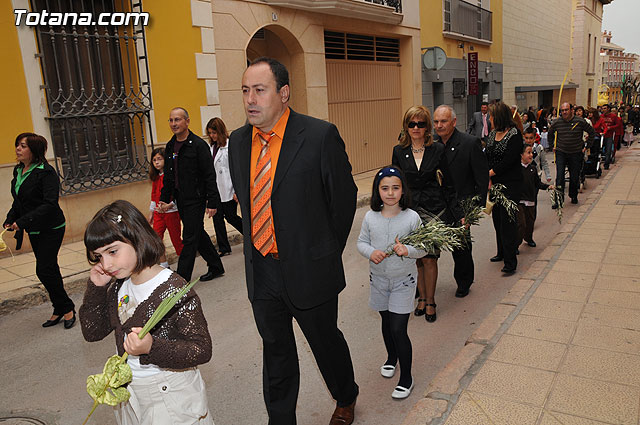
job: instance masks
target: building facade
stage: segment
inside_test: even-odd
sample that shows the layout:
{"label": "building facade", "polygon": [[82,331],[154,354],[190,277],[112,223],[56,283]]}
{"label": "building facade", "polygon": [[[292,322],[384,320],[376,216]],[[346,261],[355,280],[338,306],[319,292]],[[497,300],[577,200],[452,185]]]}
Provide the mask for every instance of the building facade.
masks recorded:
{"label": "building facade", "polygon": [[640,55],[633,53],[626,53],[624,48],[612,42],[612,35],[611,31],[605,31],[601,34],[604,40],[602,44],[600,52],[602,64],[602,83],[608,87],[608,98],[611,103],[618,103],[622,101],[622,87],[625,81],[632,80],[636,77],[640,63]]}
{"label": "building facade", "polygon": [[573,17],[572,66],[572,79],[578,86],[576,90],[576,104],[586,106],[597,106],[597,95],[602,76],[602,67],[600,61],[600,49],[602,41],[602,18],[605,5],[611,3],[611,0],[573,0],[574,4]]}
{"label": "building facade", "polygon": [[[447,104],[455,109],[458,118],[457,127],[464,131],[473,112],[479,111],[481,102],[503,98],[503,33],[502,29],[503,13],[503,0],[476,0],[472,1],[454,0],[420,0],[421,37],[422,55],[431,54],[432,49],[441,48],[447,58],[440,69],[422,64],[422,103],[432,111],[441,104]],[[474,58],[477,53],[477,64],[472,60],[471,66],[476,72],[476,76],[469,74],[470,58]]]}
{"label": "building facade", "polygon": [[[45,0],[11,0],[0,17],[4,59],[13,66],[0,69],[0,85],[9,102],[2,103],[3,115],[13,117],[2,129],[4,144],[0,146],[0,179],[5,182],[0,197],[7,210],[11,204],[10,182],[15,160],[13,141],[20,132],[31,131],[44,135],[49,142],[48,161],[57,168],[62,186],[60,202],[67,219],[66,241],[81,240],[86,224],[99,208],[116,199],[128,199],[143,212],[148,208],[151,190],[148,175],[150,149],[164,145],[172,135],[167,122],[170,110],[178,105],[189,111],[192,131],[203,136],[209,118],[222,117],[230,131],[245,123],[241,92],[241,76],[249,61],[265,54],[281,60],[291,70],[292,106],[297,111],[335,122],[344,138],[355,174],[387,164],[400,129],[403,110],[421,101],[419,8],[418,1],[383,0],[369,1],[338,0],[328,9],[314,0],[193,0],[176,3],[147,0],[75,0],[71,2],[49,2]],[[100,26],[91,22],[73,21],[35,25],[15,24],[16,15],[16,10],[97,16],[103,12],[120,17],[128,13],[148,16],[148,21],[140,20]]]}
{"label": "building facade", "polygon": [[[525,110],[530,106],[552,107],[558,105],[558,96],[565,76],[570,69],[572,38],[573,1],[541,0],[534,2],[525,2],[514,0],[503,0],[504,13],[503,17],[504,39],[503,59],[504,69],[504,102],[510,105],[517,105],[520,110]],[[562,99],[575,104],[577,83],[569,76],[562,91]]]}
{"label": "building facade", "polygon": [[213,0],[212,5],[216,63],[217,61],[219,99],[222,117],[230,128],[237,128],[245,123],[241,93],[241,76],[247,62],[264,55],[276,58],[289,68],[292,88],[291,106],[294,110],[336,123],[343,138],[355,174],[387,165],[402,126],[403,111],[420,102],[420,27],[418,1],[375,0],[371,1],[338,0],[331,2],[331,7],[314,0]]}

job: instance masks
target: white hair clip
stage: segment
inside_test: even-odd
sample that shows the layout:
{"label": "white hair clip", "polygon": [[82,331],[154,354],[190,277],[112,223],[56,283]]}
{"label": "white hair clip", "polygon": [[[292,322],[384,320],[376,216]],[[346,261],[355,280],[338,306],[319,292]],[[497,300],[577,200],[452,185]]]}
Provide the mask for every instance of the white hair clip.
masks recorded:
{"label": "white hair clip", "polygon": [[120,223],[122,219],[122,215],[118,215],[115,220],[116,223]]}

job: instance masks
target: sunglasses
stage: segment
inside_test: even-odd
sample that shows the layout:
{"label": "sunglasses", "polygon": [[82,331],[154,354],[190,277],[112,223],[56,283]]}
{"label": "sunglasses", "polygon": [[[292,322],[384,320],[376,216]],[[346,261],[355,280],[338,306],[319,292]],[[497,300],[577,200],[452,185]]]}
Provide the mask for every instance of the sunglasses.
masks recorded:
{"label": "sunglasses", "polygon": [[417,122],[412,121],[408,123],[408,128],[415,128],[417,125],[417,127],[422,129],[427,127],[427,122],[423,121]]}

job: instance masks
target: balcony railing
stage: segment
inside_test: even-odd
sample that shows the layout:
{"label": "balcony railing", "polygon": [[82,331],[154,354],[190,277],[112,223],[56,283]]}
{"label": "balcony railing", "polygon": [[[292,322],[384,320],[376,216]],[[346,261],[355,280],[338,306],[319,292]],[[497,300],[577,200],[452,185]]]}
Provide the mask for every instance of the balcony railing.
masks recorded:
{"label": "balcony railing", "polygon": [[463,0],[443,0],[444,4],[444,32],[453,35],[460,35],[470,37],[481,40],[492,41],[492,12],[481,7]]}
{"label": "balcony railing", "polygon": [[403,21],[402,8],[402,0],[260,0],[263,2],[273,6],[278,6],[299,9],[312,12],[326,13],[343,17],[375,21],[390,24],[399,24]]}
{"label": "balcony railing", "polygon": [[402,4],[401,0],[364,0],[364,1],[377,4],[389,6],[394,8],[396,13],[401,13],[402,11]]}

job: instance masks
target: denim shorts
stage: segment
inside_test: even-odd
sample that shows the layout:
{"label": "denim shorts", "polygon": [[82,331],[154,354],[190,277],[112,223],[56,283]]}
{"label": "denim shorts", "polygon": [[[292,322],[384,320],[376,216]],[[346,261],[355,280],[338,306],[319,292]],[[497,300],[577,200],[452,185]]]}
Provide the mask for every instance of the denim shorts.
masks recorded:
{"label": "denim shorts", "polygon": [[383,311],[387,310],[394,313],[401,314],[411,313],[414,308],[414,302],[417,283],[417,273],[411,273],[404,276],[391,279],[386,277],[377,275],[370,275],[370,291],[369,306],[374,310],[379,311]]}

